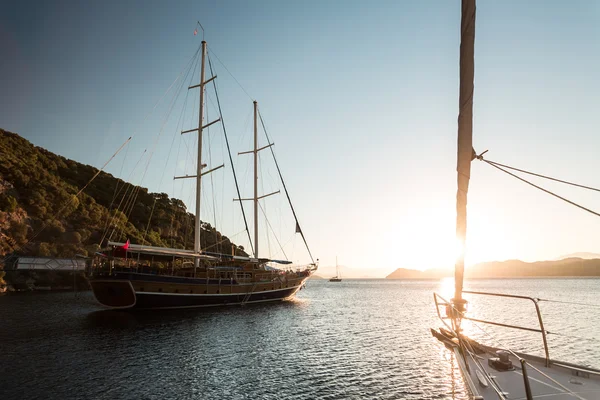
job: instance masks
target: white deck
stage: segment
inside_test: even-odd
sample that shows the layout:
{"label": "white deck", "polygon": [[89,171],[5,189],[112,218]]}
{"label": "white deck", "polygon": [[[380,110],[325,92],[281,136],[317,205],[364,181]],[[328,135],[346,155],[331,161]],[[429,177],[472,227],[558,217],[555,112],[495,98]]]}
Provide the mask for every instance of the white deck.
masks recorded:
{"label": "white deck", "polygon": [[[527,361],[526,368],[533,399],[560,400],[575,399],[600,400],[600,371],[575,366],[557,361],[551,361],[550,367],[545,367],[545,360],[540,358],[523,354],[517,354]],[[469,351],[467,353],[467,362],[469,369],[467,373],[456,339],[452,341],[444,341],[451,350],[455,352],[465,381],[474,399],[527,399],[521,364],[517,356],[511,354],[509,357],[515,370],[505,371],[498,371],[488,365],[488,359],[496,357],[495,351],[499,349],[484,346],[487,352],[477,355]],[[480,371],[480,376],[487,376],[482,385],[476,371]]]}

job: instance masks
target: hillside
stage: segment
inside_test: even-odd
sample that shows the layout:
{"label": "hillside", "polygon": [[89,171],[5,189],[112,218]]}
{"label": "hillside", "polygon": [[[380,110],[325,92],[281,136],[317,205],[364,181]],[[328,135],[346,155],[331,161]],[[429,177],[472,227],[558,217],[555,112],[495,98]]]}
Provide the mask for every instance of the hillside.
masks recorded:
{"label": "hillside", "polygon": [[[96,168],[67,159],[36,146],[18,135],[0,129],[0,256],[13,253],[33,256],[72,257],[77,254],[90,255],[99,249],[103,238],[123,242],[128,239],[133,243],[179,248],[193,248],[194,230],[194,215],[188,212],[184,203],[163,193],[149,193],[147,189],[134,186],[103,172],[78,196],[74,196],[98,172]],[[202,223],[201,246],[209,251],[231,253],[231,242],[208,223]],[[236,247],[236,255],[246,255],[242,246]]]}
{"label": "hillside", "polygon": [[[551,261],[542,261],[530,263],[518,260],[511,260],[499,262],[489,262],[481,263],[465,269],[465,278],[501,278],[524,277],[555,277],[578,276],[600,276],[600,259],[567,258],[566,259]],[[454,275],[452,269],[438,269],[422,271],[399,268],[395,271],[386,277],[386,279],[438,279]]]}

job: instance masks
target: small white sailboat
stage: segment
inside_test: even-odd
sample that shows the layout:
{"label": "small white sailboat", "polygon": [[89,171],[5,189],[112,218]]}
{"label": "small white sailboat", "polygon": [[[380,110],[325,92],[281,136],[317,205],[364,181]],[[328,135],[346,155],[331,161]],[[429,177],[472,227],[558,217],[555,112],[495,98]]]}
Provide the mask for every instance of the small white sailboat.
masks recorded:
{"label": "small white sailboat", "polygon": [[337,257],[336,258],[336,276],[333,277],[328,280],[331,282],[341,282],[342,280],[341,275],[339,271],[339,267]]}
{"label": "small white sailboat", "polygon": [[[482,155],[477,156],[472,146],[472,120],[474,68],[475,0],[462,0],[460,59],[460,108],[458,122],[458,152],[457,171],[458,179],[456,235],[462,246],[462,252],[455,264],[455,297],[448,300],[434,292],[436,310],[445,327],[430,331],[456,356],[471,399],[545,399],[549,400],[564,399],[600,399],[600,370],[551,359],[546,336],[551,333],[545,329],[537,298],[505,294],[467,291],[463,290],[464,256],[465,252],[467,197],[470,175],[471,161],[476,158],[483,160]],[[534,328],[474,318],[467,313],[467,303],[462,294],[516,299],[533,302],[540,327]],[[495,347],[484,345],[466,336],[460,325],[465,320],[478,324],[489,324],[502,327],[540,333],[545,356],[541,357],[514,351],[507,346]]]}

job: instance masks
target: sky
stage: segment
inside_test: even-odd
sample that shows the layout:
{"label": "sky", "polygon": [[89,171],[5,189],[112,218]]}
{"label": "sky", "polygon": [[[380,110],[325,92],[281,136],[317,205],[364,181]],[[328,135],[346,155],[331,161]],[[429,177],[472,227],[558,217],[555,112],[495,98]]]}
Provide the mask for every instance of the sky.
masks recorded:
{"label": "sky", "polygon": [[[455,253],[456,134],[457,130],[460,1],[332,1],[289,2],[275,1],[133,1],[117,2],[37,1],[3,2],[0,6],[0,128],[17,133],[36,145],[80,162],[100,168],[129,136],[132,142],[106,167],[111,174],[182,200],[194,211],[193,181],[172,179],[174,175],[192,174],[196,138],[178,132],[197,126],[198,89],[187,91],[184,87],[198,83],[198,69],[186,70],[203,37],[192,33],[200,20],[216,74],[223,115],[244,197],[252,197],[250,156],[236,154],[252,148],[252,100],[257,99],[303,230],[313,254],[324,266],[339,264],[381,277],[397,268],[453,268]],[[475,47],[474,148],[492,160],[600,188],[600,134],[600,3],[594,0],[565,1],[482,1],[478,2]],[[600,252],[600,219],[526,185],[481,162],[473,162],[468,208],[467,264],[503,259],[544,260],[579,251]],[[231,170],[224,148],[222,129],[216,125],[204,138],[203,158],[210,166],[227,165],[204,180],[202,217],[238,243],[248,247],[238,206],[233,201]],[[260,254],[283,257],[274,236],[278,236],[287,257],[298,263],[309,260],[287,212],[284,194],[262,199],[261,206],[276,215],[266,223],[262,216]],[[599,194],[531,179],[598,212]],[[260,193],[282,189],[266,151],[261,152]],[[209,88],[205,121],[217,118],[216,98]]]}

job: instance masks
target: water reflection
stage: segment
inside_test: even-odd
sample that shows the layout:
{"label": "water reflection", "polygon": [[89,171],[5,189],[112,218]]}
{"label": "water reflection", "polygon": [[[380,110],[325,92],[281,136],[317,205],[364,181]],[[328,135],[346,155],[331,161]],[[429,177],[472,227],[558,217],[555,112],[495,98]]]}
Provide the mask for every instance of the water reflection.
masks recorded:
{"label": "water reflection", "polygon": [[455,282],[454,277],[444,277],[446,278],[442,278],[439,282],[439,288],[437,292],[445,299],[449,301],[454,295],[455,287]]}

